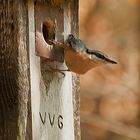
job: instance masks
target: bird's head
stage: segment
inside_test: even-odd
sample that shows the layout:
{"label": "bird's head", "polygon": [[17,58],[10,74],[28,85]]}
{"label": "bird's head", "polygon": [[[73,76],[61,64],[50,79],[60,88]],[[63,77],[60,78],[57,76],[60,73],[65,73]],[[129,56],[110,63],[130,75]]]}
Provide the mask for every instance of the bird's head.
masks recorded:
{"label": "bird's head", "polygon": [[97,50],[91,50],[87,49],[87,53],[88,53],[91,60],[92,60],[92,64],[93,63],[97,66],[98,66],[109,63],[112,64],[117,64],[117,62],[113,60],[105,54],[104,53]]}

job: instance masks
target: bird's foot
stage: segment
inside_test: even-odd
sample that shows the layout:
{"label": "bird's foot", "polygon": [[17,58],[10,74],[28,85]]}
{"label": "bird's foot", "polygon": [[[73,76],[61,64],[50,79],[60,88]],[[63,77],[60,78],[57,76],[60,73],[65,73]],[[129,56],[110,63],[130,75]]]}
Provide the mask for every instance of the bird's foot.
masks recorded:
{"label": "bird's foot", "polygon": [[53,39],[48,41],[50,42],[54,45],[64,48],[64,43],[57,41]]}

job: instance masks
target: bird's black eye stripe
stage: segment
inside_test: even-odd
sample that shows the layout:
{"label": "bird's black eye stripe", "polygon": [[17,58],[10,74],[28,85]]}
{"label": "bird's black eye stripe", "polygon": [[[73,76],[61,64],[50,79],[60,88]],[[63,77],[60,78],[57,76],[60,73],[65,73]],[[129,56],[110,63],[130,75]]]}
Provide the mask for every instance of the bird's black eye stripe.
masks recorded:
{"label": "bird's black eye stripe", "polygon": [[100,51],[92,51],[88,49],[85,51],[90,54],[93,54],[99,58],[105,59],[109,56],[105,56],[103,53],[102,55]]}
{"label": "bird's black eye stripe", "polygon": [[103,54],[95,53],[94,54],[98,57],[104,59],[106,58]]}
{"label": "bird's black eye stripe", "polygon": [[95,50],[91,50],[87,49],[86,51],[88,54],[92,54],[99,58],[100,58],[111,63],[116,64],[118,63],[112,60],[105,54],[99,51]]}

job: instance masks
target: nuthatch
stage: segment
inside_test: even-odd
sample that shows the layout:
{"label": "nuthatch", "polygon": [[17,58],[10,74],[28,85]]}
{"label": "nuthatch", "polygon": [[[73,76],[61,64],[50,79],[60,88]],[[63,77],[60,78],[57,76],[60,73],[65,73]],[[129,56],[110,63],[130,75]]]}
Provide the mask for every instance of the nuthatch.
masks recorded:
{"label": "nuthatch", "polygon": [[91,69],[97,66],[103,65],[109,63],[113,64],[117,64],[118,63],[112,60],[105,54],[101,52],[96,50],[92,50],[88,49],[84,43],[79,39],[77,39],[71,34],[70,34],[65,42],[63,43],[54,40],[50,40],[51,42],[57,46],[65,48],[64,49],[64,56],[65,62],[68,68],[68,70],[61,70],[64,71],[71,71],[79,74],[83,74],[90,70]]}

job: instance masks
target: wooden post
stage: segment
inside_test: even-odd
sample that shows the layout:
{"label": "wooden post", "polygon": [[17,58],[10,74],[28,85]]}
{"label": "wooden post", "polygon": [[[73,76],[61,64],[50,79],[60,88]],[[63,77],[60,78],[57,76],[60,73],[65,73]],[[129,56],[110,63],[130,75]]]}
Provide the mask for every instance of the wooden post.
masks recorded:
{"label": "wooden post", "polygon": [[27,10],[27,2],[22,0],[1,0],[0,3],[0,59],[0,139],[3,140],[17,140],[15,139],[21,140],[25,139],[26,135],[26,131],[27,117],[28,113],[27,106],[29,91],[29,73],[28,44],[28,28],[27,17],[28,19]]}
{"label": "wooden post", "polygon": [[[68,34],[72,33],[78,36],[78,0],[64,1],[66,0],[36,0],[35,2],[32,0],[2,0],[0,3],[0,28],[1,32],[0,39],[1,44],[0,49],[0,120],[0,139],[5,140],[69,140],[80,140],[79,94],[79,76],[70,72],[65,72],[65,76],[58,72],[51,71],[51,67],[61,69],[66,69],[66,64],[59,61],[63,55],[62,49],[59,49],[52,54],[56,57],[56,61],[48,61],[50,57],[43,59],[36,55],[36,44],[37,32],[42,34],[42,30],[39,31],[37,27],[38,21],[36,17],[38,13],[37,9],[39,5],[49,6],[51,13],[55,18],[51,20],[57,25],[55,36],[58,40],[65,40]],[[62,17],[55,17],[55,13],[57,10],[61,12]],[[52,16],[49,14],[47,15],[49,9],[45,9],[42,13],[44,12],[45,16]],[[53,47],[46,43],[49,48]],[[59,34],[60,30],[63,34]]]}

